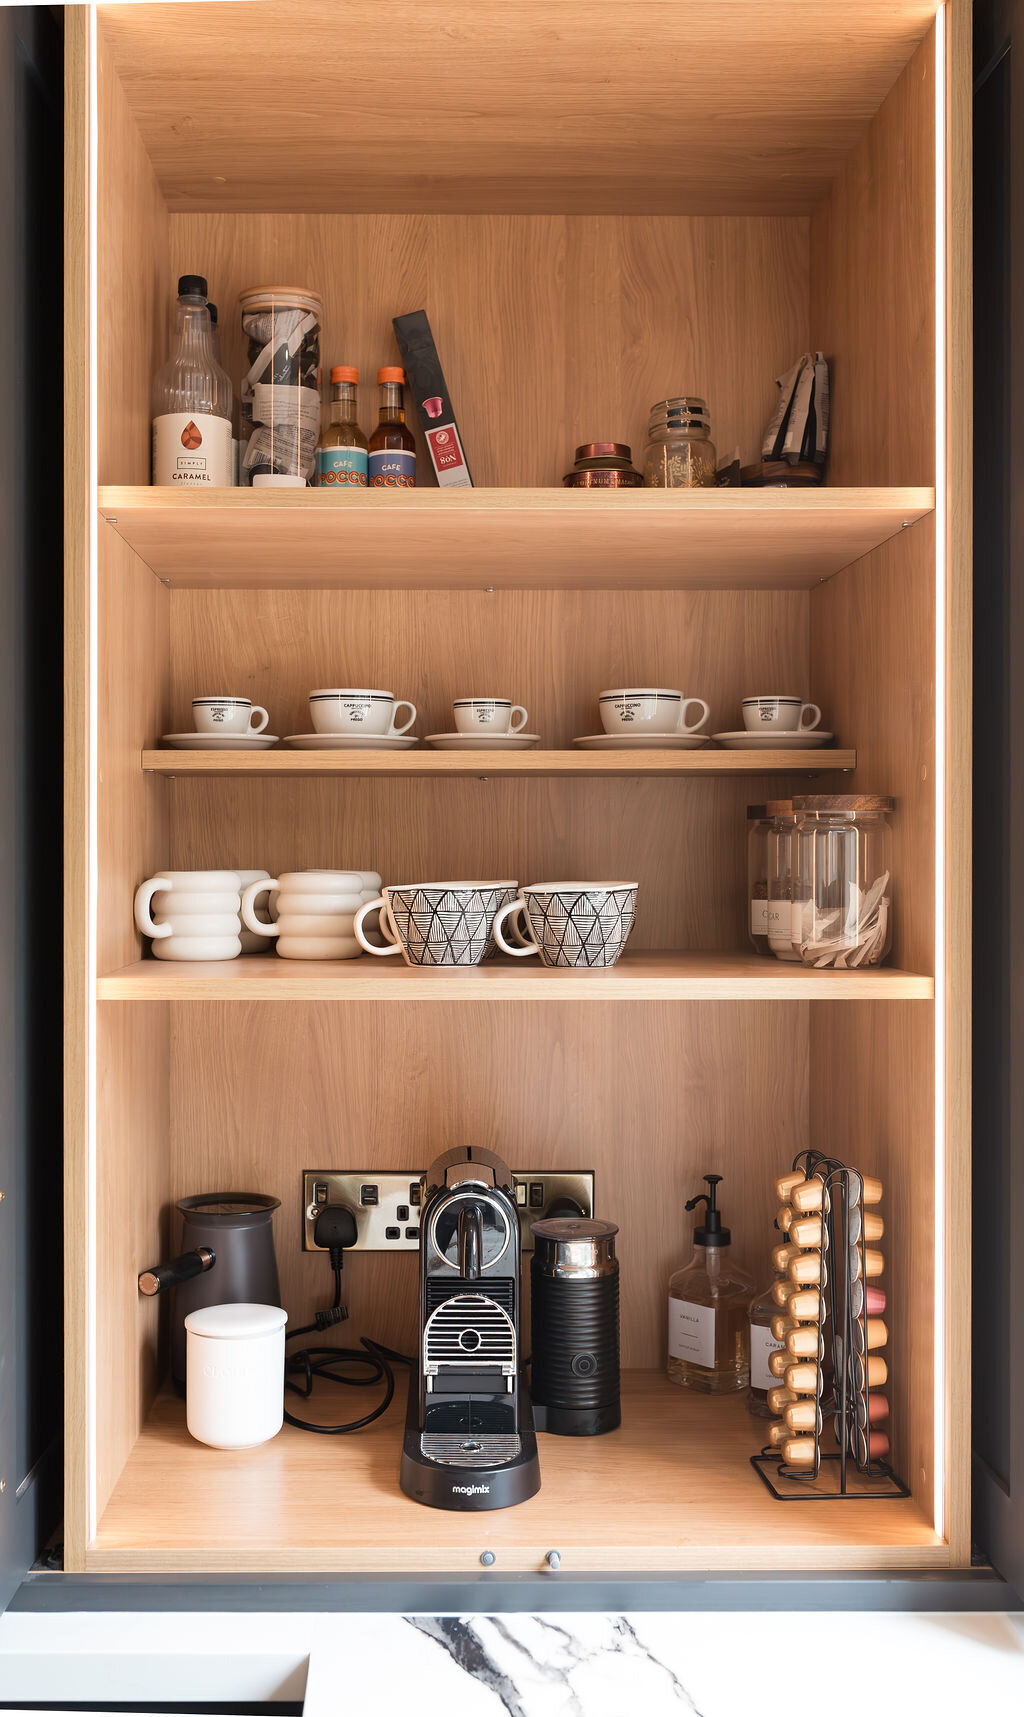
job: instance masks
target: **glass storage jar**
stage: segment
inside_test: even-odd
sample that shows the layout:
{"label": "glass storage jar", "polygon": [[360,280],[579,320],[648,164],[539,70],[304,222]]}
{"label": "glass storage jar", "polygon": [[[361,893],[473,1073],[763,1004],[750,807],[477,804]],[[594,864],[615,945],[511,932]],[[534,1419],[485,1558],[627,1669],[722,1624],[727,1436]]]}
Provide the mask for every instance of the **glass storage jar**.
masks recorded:
{"label": "glass storage jar", "polygon": [[853,795],[813,795],[793,800],[796,822],[793,880],[792,936],[796,955],[806,964],[819,967],[853,968],[880,963],[891,947],[892,930],[889,814],[894,800],[883,795]]}
{"label": "glass storage jar", "polygon": [[694,396],[678,396],[658,402],[651,409],[648,428],[648,443],[644,453],[643,482],[648,487],[681,487],[714,486],[716,481],[716,450],[710,439],[710,423],[706,402]]}
{"label": "glass storage jar", "polygon": [[242,329],[246,339],[246,366],[241,385],[241,432],[245,443],[241,450],[240,483],[250,486],[258,476],[261,480],[286,478],[301,485],[310,483],[314,475],[321,417],[320,362],[321,300],[314,294],[293,287],[268,287],[249,290],[240,295]]}
{"label": "glass storage jar", "polygon": [[792,907],[794,892],[794,833],[797,821],[792,800],[768,801],[766,809],[770,822],[765,838],[766,860],[768,875],[768,935],[770,952],[784,961],[798,961],[801,957],[792,944]]}
{"label": "glass storage jar", "polygon": [[749,805],[747,809],[748,842],[747,847],[747,932],[749,941],[758,954],[769,956],[771,952],[768,937],[768,880],[766,838],[771,825],[764,805]]}

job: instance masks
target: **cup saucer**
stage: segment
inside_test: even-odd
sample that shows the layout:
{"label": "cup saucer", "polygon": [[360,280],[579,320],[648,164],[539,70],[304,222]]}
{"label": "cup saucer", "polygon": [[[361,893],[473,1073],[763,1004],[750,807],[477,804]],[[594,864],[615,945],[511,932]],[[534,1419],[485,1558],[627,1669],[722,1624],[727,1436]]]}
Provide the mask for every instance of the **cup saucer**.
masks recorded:
{"label": "cup saucer", "polygon": [[426,743],[436,749],[476,750],[525,749],[537,743],[539,735],[518,732],[511,734],[493,734],[489,735],[453,733],[426,735]]}
{"label": "cup saucer", "polygon": [[709,736],[701,733],[667,734],[650,734],[625,733],[621,734],[602,734],[575,738],[573,744],[586,749],[611,750],[685,750],[701,748],[709,743]]}
{"label": "cup saucer", "polygon": [[830,732],[817,728],[810,730],[755,732],[745,730],[717,733],[712,736],[716,744],[728,749],[741,749],[764,750],[815,749],[828,745],[835,736]]}
{"label": "cup saucer", "polygon": [[207,734],[191,732],[179,734],[162,735],[163,743],[171,748],[190,750],[264,750],[278,743],[278,737],[264,732],[238,735],[226,734]]}
{"label": "cup saucer", "polygon": [[419,743],[417,736],[399,735],[369,735],[323,734],[314,733],[288,736],[281,742],[286,746],[302,750],[345,750],[349,749],[395,751],[407,749]]}

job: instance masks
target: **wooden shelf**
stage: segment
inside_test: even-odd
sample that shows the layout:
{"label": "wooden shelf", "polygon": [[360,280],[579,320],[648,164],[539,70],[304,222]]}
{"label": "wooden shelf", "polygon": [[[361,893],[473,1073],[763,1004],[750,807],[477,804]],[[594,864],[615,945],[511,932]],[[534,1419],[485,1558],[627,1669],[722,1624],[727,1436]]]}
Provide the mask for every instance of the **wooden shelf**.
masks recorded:
{"label": "wooden shelf", "polygon": [[263,752],[147,750],[142,753],[142,770],[170,777],[243,777],[295,779],[339,776],[440,777],[630,777],[771,775],[783,773],[814,775],[829,771],[851,771],[856,767],[857,751],[848,749],[809,751],[780,748],[767,751],[729,751],[716,748],[681,752],[549,750],[517,751],[437,751],[427,748],[394,753],[387,751],[294,751],[280,746]]}
{"label": "wooden shelf", "polygon": [[[316,1436],[286,1425],[277,1437],[257,1449],[233,1452],[207,1448],[188,1437],[183,1403],[169,1393],[161,1394],[127,1461],[86,1555],[89,1572],[205,1572],[477,1571],[482,1548],[497,1552],[497,1572],[543,1569],[546,1552],[557,1546],[565,1575],[585,1570],[936,1567],[949,1564],[948,1550],[914,1499],[787,1505],[773,1499],[749,1464],[763,1427],[747,1413],[745,1399],[692,1396],[653,1371],[623,1375],[623,1426],[616,1432],[586,1440],[543,1435],[539,1438],[542,1489],[521,1506],[485,1514],[461,1514],[421,1507],[400,1492],[398,1475],[407,1386],[405,1368],[400,1366],[395,1400],[385,1417],[366,1430],[345,1439]],[[324,1388],[294,1409],[307,1418],[345,1416],[344,1391]]]}
{"label": "wooden shelf", "polygon": [[831,576],[934,509],[934,490],[926,488],[882,489],[627,491],[619,494],[558,489],[503,489],[324,492],[227,490],[194,495],[147,487],[99,489],[100,513],[164,583],[181,588],[520,589],[806,589]]}
{"label": "wooden shelf", "polygon": [[504,956],[474,968],[409,968],[399,956],[384,958],[365,955],[353,961],[291,961],[276,956],[248,955],[222,962],[174,962],[147,958],[97,980],[98,1000],[155,1001],[301,1000],[306,1001],[571,1001],[932,999],[935,987],[932,978],[885,967],[844,971],[820,970],[739,953],[673,951],[626,954],[615,967],[606,970],[544,969],[536,957],[517,961]]}

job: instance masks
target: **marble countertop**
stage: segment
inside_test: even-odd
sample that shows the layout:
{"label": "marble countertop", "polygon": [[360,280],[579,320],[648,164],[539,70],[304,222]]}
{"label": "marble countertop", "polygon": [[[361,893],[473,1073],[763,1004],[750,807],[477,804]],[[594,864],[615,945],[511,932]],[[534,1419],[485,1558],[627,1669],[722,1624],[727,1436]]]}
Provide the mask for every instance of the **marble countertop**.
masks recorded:
{"label": "marble countertop", "polygon": [[[411,1712],[458,1717],[750,1717],[784,1702],[793,1712],[827,1710],[830,1717],[937,1717],[1024,1711],[1024,1615],[1016,1613],[735,1612],[511,1614],[466,1616],[354,1614],[106,1613],[51,1614],[18,1612],[0,1618],[0,1700],[181,1700],[185,1712],[191,1700],[294,1701],[311,1717],[402,1717]],[[799,1686],[784,1665],[805,1660],[809,1669],[827,1657],[834,1667],[827,1706],[813,1682]]]}

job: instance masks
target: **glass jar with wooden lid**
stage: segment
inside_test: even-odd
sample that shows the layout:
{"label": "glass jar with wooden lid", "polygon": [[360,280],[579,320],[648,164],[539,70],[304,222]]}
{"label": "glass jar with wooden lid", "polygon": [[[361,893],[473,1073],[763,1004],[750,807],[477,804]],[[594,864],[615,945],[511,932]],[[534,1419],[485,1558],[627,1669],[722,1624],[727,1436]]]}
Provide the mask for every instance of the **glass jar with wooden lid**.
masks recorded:
{"label": "glass jar with wooden lid", "polygon": [[891,831],[888,819],[895,803],[889,796],[866,794],[803,796],[792,801],[796,820],[794,839],[792,932],[794,951],[805,964],[818,967],[853,968],[878,964],[890,950],[892,939]]}

